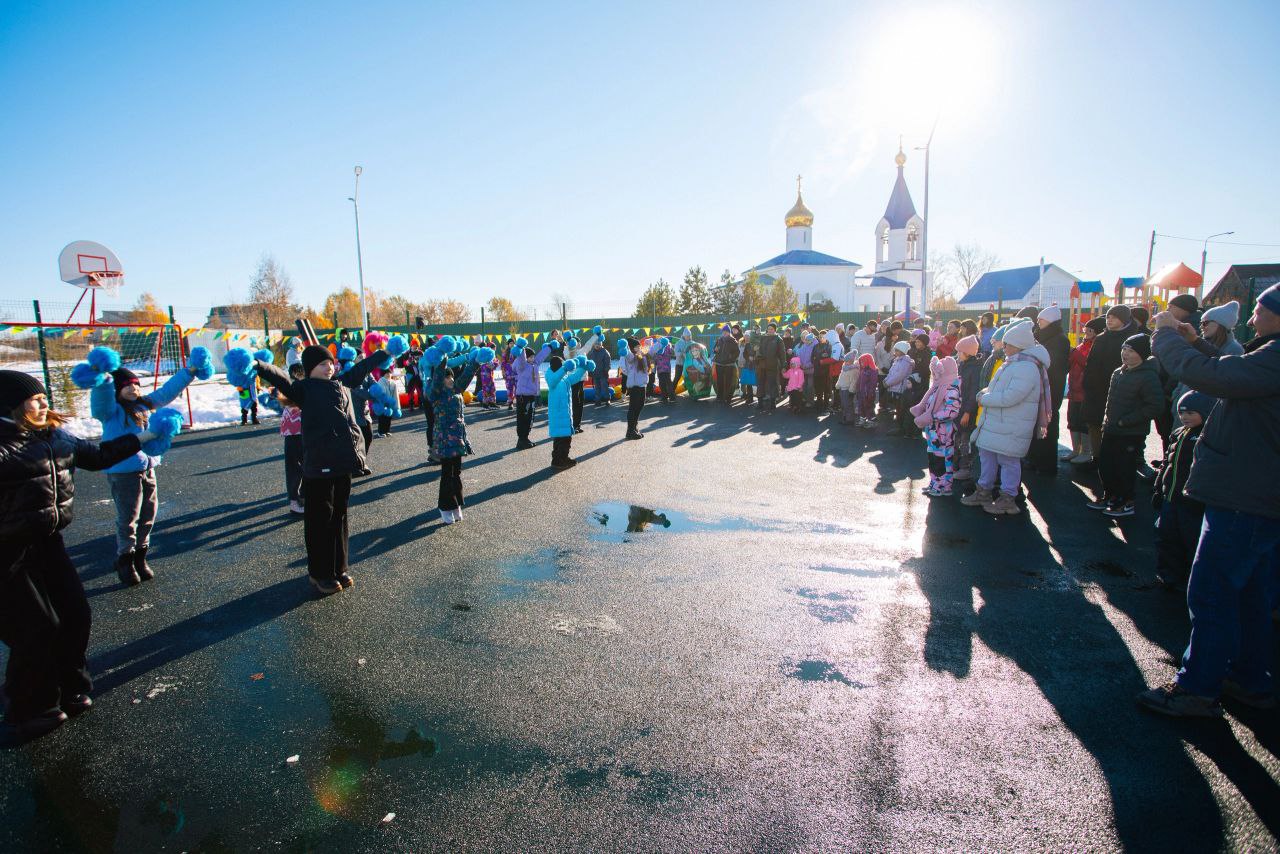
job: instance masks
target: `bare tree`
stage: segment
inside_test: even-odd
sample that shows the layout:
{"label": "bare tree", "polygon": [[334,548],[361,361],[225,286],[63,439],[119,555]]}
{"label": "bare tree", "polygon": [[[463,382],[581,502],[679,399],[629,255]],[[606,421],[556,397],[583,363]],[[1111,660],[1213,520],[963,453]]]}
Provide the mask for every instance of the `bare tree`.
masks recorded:
{"label": "bare tree", "polygon": [[267,253],[262,256],[250,285],[249,294],[249,303],[253,306],[267,311],[270,325],[278,327],[290,326],[301,310],[295,303],[292,280],[288,273],[271,254]]}
{"label": "bare tree", "polygon": [[941,259],[935,270],[932,288],[932,301],[935,307],[948,307],[945,303],[955,304],[983,275],[992,270],[1000,263],[998,256],[975,243],[957,245]]}

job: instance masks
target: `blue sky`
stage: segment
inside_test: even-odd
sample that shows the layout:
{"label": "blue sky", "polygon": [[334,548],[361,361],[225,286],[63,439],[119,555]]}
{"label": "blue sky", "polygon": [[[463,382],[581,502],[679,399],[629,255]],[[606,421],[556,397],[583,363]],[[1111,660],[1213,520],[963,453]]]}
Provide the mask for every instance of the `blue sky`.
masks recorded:
{"label": "blue sky", "polygon": [[[678,281],[689,266],[740,271],[781,252],[796,173],[804,173],[816,249],[871,265],[874,227],[889,196],[899,133],[918,146],[939,114],[931,167],[931,256],[959,242],[978,242],[1011,267],[1035,263],[1040,255],[1090,279],[1143,273],[1150,230],[1194,238],[1233,228],[1231,241],[1280,245],[1280,171],[1277,167],[1280,5],[1147,3],[698,3],[372,3],[368,4],[18,3],[0,2],[0,157],[6,165],[5,204],[0,207],[0,299],[68,300],[76,295],[56,280],[55,254],[70,239],[99,239],[120,253],[129,275],[128,298],[145,289],[178,306],[202,306],[244,296],[259,256],[271,251],[291,273],[302,301],[319,304],[327,292],[356,280],[351,194],[352,165],[362,164],[361,211],[366,286],[419,299],[450,296],[477,306],[493,294],[534,305],[565,292],[584,314],[626,313],[648,281]],[[1229,260],[1280,260],[1280,247],[1211,246],[1210,279]],[[1199,263],[1199,243],[1160,240],[1155,260]],[[908,176],[918,208],[923,196],[922,154],[909,150]]]}

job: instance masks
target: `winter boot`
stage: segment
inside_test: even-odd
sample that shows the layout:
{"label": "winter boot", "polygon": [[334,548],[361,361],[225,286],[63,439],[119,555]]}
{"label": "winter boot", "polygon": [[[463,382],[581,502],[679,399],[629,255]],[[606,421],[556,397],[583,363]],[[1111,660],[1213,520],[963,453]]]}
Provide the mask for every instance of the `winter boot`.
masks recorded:
{"label": "winter boot", "polygon": [[1070,463],[1074,465],[1085,465],[1094,462],[1093,450],[1089,434],[1086,432],[1080,434],[1080,446],[1078,454],[1070,459]]}
{"label": "winter boot", "polygon": [[966,506],[985,506],[990,504],[993,500],[992,490],[979,487],[972,493],[962,498],[960,503]]}
{"label": "winter boot", "polygon": [[140,579],[134,567],[135,554],[132,550],[118,555],[115,566],[118,578],[124,586],[132,586],[140,583]]}
{"label": "winter boot", "polygon": [[248,412],[242,409],[242,417],[241,426],[248,426]]}
{"label": "winter boot", "polygon": [[1021,513],[1021,509],[1017,504],[1015,497],[1001,491],[994,502],[983,507],[985,512],[994,515],[1016,515]]}
{"label": "winter boot", "polygon": [[147,563],[146,558],[149,546],[140,546],[134,551],[132,565],[136,574],[141,581],[147,581],[154,578],[154,573]]}

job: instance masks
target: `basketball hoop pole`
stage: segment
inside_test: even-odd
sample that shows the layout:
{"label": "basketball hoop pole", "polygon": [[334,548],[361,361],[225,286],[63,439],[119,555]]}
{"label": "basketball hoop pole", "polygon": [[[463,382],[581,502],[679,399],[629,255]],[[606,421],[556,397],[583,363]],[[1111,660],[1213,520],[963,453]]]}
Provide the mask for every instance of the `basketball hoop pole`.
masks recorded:
{"label": "basketball hoop pole", "polygon": [[362,172],[362,167],[358,165],[354,167],[355,185],[353,197],[348,197],[353,203],[355,221],[360,303],[360,323],[362,335],[368,333],[364,283],[363,278],[362,259],[358,205],[358,194],[359,178]]}

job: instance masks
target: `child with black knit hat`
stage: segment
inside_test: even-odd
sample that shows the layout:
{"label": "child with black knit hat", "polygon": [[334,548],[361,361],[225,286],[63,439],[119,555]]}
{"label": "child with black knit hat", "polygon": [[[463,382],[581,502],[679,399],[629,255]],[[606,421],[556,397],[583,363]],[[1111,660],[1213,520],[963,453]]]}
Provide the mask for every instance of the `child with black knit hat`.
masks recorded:
{"label": "child with black knit hat", "polygon": [[1150,338],[1141,332],[1126,338],[1121,351],[1121,366],[1113,372],[1108,391],[1102,427],[1102,437],[1098,457],[1098,470],[1102,488],[1100,497],[1086,505],[1113,517],[1134,516],[1134,496],[1137,466],[1152,422],[1164,407],[1164,395],[1157,368],[1151,356]]}
{"label": "child with black knit hat", "polygon": [[[157,439],[151,430],[125,431],[100,443],[79,439],[60,428],[65,417],[49,409],[46,390],[40,381],[23,372],[0,370],[0,512],[0,622],[0,639],[9,650],[4,692],[7,703],[0,742],[18,743],[41,736],[92,706],[86,655],[90,629],[90,608],[79,576],[68,554],[60,531],[72,521],[75,468],[100,470],[143,454],[143,445]],[[159,454],[163,448],[148,446],[149,450]]]}
{"label": "child with black knit hat", "polygon": [[303,465],[304,529],[310,581],[321,594],[329,596],[355,584],[348,570],[348,505],[353,477],[366,473],[364,438],[352,402],[350,386],[358,386],[373,370],[385,366],[393,357],[380,348],[346,370],[340,382],[336,374],[337,366],[329,349],[313,344],[304,349],[301,361],[305,378],[296,381],[273,364],[255,360],[257,376],[297,405],[301,411],[304,456]]}
{"label": "child with black knit hat", "polygon": [[1205,423],[1217,402],[1214,398],[1200,392],[1188,391],[1176,402],[1180,425],[1172,432],[1162,465],[1153,486],[1152,503],[1159,516],[1156,523],[1157,538],[1157,579],[1169,589],[1185,590],[1198,543],[1204,516],[1204,505],[1184,493],[1199,436]]}

